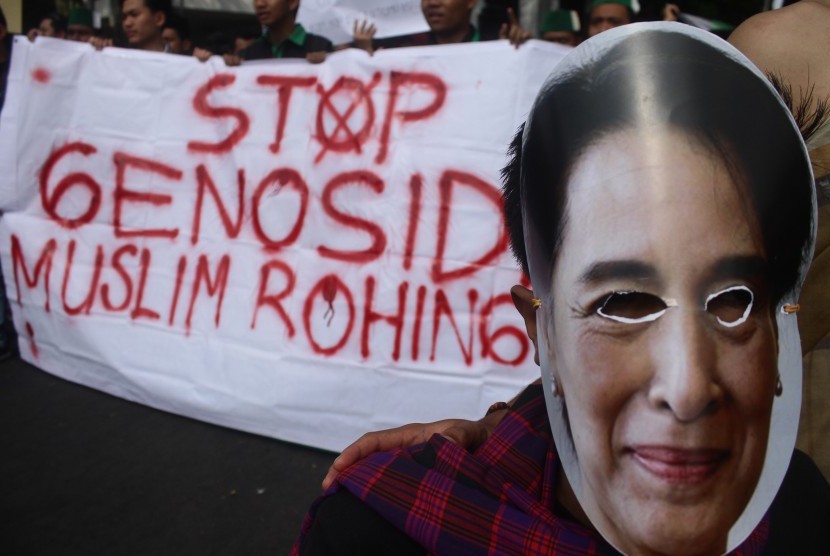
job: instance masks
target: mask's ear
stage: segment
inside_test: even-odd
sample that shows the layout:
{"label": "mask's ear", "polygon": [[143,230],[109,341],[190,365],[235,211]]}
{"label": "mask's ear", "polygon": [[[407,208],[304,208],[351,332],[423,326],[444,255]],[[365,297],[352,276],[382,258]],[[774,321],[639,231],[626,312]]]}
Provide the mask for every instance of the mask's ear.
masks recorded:
{"label": "mask's ear", "polygon": [[525,287],[520,285],[516,285],[511,288],[511,296],[516,308],[524,320],[527,333],[534,346],[534,360],[537,365],[540,365],[537,340],[536,313],[536,309],[533,304],[534,296],[533,292]]}

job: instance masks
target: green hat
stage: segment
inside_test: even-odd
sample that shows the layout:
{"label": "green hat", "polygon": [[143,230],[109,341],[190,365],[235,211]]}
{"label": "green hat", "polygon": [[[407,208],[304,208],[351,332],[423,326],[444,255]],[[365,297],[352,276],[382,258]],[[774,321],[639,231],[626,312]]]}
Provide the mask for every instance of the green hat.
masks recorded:
{"label": "green hat", "polygon": [[77,7],[70,10],[67,23],[69,25],[83,25],[91,28],[94,27],[93,22],[93,16],[92,11],[84,7]]}
{"label": "green hat", "polygon": [[580,32],[580,21],[577,12],[572,10],[553,10],[546,13],[542,21],[540,28],[540,33],[555,32],[555,31]]}
{"label": "green hat", "polygon": [[634,14],[639,13],[640,9],[640,5],[638,0],[593,0],[591,4],[591,10],[600,5],[607,4],[618,4],[622,5],[626,7]]}
{"label": "green hat", "polygon": [[712,19],[708,19],[700,16],[689,14],[681,12],[678,16],[678,21],[715,33],[728,33],[734,30],[735,26],[731,24],[721,21]]}

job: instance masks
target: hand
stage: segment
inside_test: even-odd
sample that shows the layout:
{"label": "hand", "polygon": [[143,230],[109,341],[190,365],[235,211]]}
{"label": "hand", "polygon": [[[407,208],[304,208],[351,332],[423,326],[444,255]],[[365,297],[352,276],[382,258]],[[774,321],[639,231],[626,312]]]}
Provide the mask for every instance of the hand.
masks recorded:
{"label": "hand", "polygon": [[31,41],[29,42],[34,42],[37,36],[39,36],[39,30],[36,28],[32,28],[27,34],[27,38]]}
{"label": "hand", "polygon": [[324,62],[327,56],[327,52],[323,51],[318,51],[316,52],[310,52],[306,54],[306,59],[309,63],[314,64],[318,64]]}
{"label": "hand", "polygon": [[499,33],[499,39],[508,39],[510,43],[517,48],[532,37],[531,33],[523,29],[520,25],[512,8],[507,7],[509,23],[502,24]]}
{"label": "hand", "polygon": [[374,23],[370,23],[366,20],[359,22],[355,19],[353,30],[353,44],[355,48],[361,49],[371,54],[373,53],[373,38],[375,35],[377,30]]}
{"label": "hand", "polygon": [[664,6],[662,11],[663,21],[678,21],[678,17],[680,13],[679,5],[669,3]]}
{"label": "hand", "polygon": [[206,62],[213,54],[212,52],[206,49],[196,47],[194,50],[192,55],[196,58],[201,62]]}
{"label": "hand", "polygon": [[114,45],[112,39],[105,38],[101,37],[97,37],[93,36],[88,41],[95,49],[99,51],[106,47],[110,47]]}
{"label": "hand", "polygon": [[236,66],[240,66],[242,62],[242,58],[237,55],[228,53],[228,54],[221,55],[226,65],[227,66],[232,67]]}
{"label": "hand", "polygon": [[494,412],[478,421],[471,421],[460,419],[447,419],[431,423],[414,423],[395,428],[365,434],[341,452],[329,469],[322,483],[322,489],[326,489],[331,485],[338,474],[353,464],[374,453],[411,446],[425,442],[435,434],[440,434],[471,452],[486,441],[506,413],[506,409]]}

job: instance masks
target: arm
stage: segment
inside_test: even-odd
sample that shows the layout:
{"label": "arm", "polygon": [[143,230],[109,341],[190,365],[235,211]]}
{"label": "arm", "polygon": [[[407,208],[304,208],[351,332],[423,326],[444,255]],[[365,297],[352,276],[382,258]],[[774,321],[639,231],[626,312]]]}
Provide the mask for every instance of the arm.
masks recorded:
{"label": "arm", "polygon": [[517,48],[532,37],[531,33],[522,28],[512,8],[507,8],[509,22],[502,25],[499,32],[499,39],[506,39]]}
{"label": "arm", "polygon": [[[367,433],[343,450],[330,467],[321,486],[325,490],[332,484],[339,473],[350,466],[373,453],[411,446],[426,442],[435,434],[440,434],[470,451],[474,450],[488,439],[492,432],[505,416],[508,408],[501,408],[487,413],[484,417],[477,421],[472,421],[461,419],[447,419],[429,423],[414,423],[395,428]],[[518,395],[506,404],[510,407]],[[541,383],[539,379],[532,384]]]}

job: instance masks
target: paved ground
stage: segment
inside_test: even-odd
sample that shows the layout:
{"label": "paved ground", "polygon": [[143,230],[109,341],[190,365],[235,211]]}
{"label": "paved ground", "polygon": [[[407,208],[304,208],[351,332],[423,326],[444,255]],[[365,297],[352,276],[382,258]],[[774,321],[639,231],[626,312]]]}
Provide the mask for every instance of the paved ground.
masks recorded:
{"label": "paved ground", "polygon": [[0,364],[0,523],[3,531],[0,552],[12,555],[274,555],[287,554],[333,454],[214,426],[141,406],[56,378],[15,358]]}

